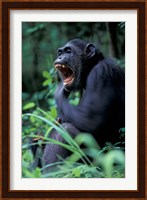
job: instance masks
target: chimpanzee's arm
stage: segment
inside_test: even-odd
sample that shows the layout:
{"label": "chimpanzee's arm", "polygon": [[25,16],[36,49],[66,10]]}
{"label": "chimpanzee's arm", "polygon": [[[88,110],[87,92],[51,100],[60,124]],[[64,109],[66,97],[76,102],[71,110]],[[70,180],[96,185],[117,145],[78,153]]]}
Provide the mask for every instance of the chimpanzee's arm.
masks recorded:
{"label": "chimpanzee's arm", "polygon": [[70,105],[67,96],[66,97],[64,87],[60,88],[60,92],[56,96],[56,100],[59,113],[61,114],[65,121],[69,122],[73,124],[77,127],[80,131],[91,132],[95,131],[99,126],[103,126],[107,121],[109,117],[109,111],[112,109],[115,95],[114,89],[111,81],[109,77],[103,76],[104,72],[104,68],[102,67],[100,63],[99,65],[95,66],[91,72],[90,73],[87,82],[87,84],[84,95],[81,100],[80,104],[76,106]]}

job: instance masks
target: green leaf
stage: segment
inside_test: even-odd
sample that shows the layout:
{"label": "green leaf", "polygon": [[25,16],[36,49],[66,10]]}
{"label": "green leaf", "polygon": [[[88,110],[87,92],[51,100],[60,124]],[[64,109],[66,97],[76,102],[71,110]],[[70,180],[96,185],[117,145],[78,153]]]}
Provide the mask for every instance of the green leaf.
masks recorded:
{"label": "green leaf", "polygon": [[100,148],[97,142],[93,136],[91,134],[87,133],[81,133],[83,134],[78,134],[75,139],[75,140],[79,145],[84,144],[88,147],[95,148],[98,150],[100,150]]}
{"label": "green leaf", "polygon": [[42,85],[45,86],[47,86],[52,82],[51,79],[48,79],[44,81]]}
{"label": "green leaf", "polygon": [[71,99],[70,102],[72,105],[78,105],[79,103],[79,98],[74,98],[76,99]]}
{"label": "green leaf", "polygon": [[76,178],[80,177],[81,171],[79,167],[78,167],[74,169],[73,168],[72,174],[73,172],[74,177],[78,177]]}
{"label": "green leaf", "polygon": [[41,178],[41,172],[40,168],[37,168],[33,171],[32,176],[34,178]]}
{"label": "green leaf", "polygon": [[48,71],[43,71],[42,76],[43,74],[43,77],[50,79],[51,79],[51,77]]}
{"label": "green leaf", "polygon": [[34,102],[31,102],[27,103],[27,104],[23,106],[23,110],[27,110],[32,108],[35,107],[35,103]]}
{"label": "green leaf", "polygon": [[51,116],[55,119],[57,116],[57,111],[55,107],[51,107],[51,111],[49,112],[51,112]]}
{"label": "green leaf", "polygon": [[44,137],[47,138],[48,138],[48,136],[53,128],[54,127],[49,127],[47,131],[46,132]]}
{"label": "green leaf", "polygon": [[33,155],[31,151],[27,150],[23,153],[23,157],[22,157],[24,161],[29,162],[33,160]]}

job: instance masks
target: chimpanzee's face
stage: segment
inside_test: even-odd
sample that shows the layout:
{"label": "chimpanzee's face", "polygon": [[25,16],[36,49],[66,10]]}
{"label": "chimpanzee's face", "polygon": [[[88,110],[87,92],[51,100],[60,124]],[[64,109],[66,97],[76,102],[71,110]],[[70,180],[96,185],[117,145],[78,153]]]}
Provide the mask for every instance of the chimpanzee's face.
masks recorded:
{"label": "chimpanzee's face", "polygon": [[69,91],[73,90],[78,89],[79,85],[80,85],[82,64],[82,57],[83,53],[81,49],[78,47],[69,42],[63,47],[59,48],[57,54],[57,58],[54,63],[54,65],[58,72],[63,84],[65,89]]}

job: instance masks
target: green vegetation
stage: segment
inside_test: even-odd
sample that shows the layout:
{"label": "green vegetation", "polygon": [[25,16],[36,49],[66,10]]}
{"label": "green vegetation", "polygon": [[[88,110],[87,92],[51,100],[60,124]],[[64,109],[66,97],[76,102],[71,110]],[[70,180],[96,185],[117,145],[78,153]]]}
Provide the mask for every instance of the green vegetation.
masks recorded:
{"label": "green vegetation", "polygon": [[[22,57],[22,71],[23,75],[22,86],[23,86],[22,93],[22,155],[22,177],[33,178],[49,177],[62,178],[91,178],[95,177],[103,178],[107,177],[120,178],[125,176],[125,161],[124,150],[119,143],[113,145],[108,142],[102,150],[91,134],[87,133],[81,133],[73,140],[67,132],[56,122],[57,114],[56,106],[54,98],[54,93],[58,83],[56,72],[53,67],[53,61],[56,55],[56,49],[72,38],[82,38],[100,46],[106,56],[115,57],[120,65],[124,68],[124,35],[125,23],[79,23],[46,23],[42,22],[38,23],[31,22],[29,23],[23,22],[22,30],[23,34]],[[38,147],[37,152],[41,159],[42,154],[42,147],[46,144],[51,143],[58,144],[71,151],[71,155],[64,160],[60,157],[60,162],[52,164],[59,167],[58,171],[47,174],[42,174],[43,168],[34,167],[34,163],[36,159],[29,148],[34,145],[30,139],[37,139],[39,134]],[[67,145],[52,139],[49,136],[53,127],[57,130],[65,140]],[[70,94],[70,103],[77,105],[80,97],[78,92]],[[121,128],[121,136],[124,137],[125,128]],[[115,37],[115,39],[111,37],[112,33]],[[113,28],[113,32],[109,31]]]}

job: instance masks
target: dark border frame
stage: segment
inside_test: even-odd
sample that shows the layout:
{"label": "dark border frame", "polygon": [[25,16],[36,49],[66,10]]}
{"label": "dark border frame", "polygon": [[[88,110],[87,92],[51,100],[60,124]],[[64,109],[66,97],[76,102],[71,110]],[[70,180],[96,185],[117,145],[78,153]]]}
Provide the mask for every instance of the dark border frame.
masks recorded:
{"label": "dark border frame", "polygon": [[[145,197],[145,3],[143,2],[86,2],[65,2],[64,1],[54,2],[2,2],[2,110],[2,174],[2,197],[5,198],[109,198],[118,198],[116,197],[125,198],[141,198]],[[138,102],[137,106],[138,110],[138,155],[138,189],[135,191],[126,190],[128,191],[104,191],[98,191],[94,190],[88,191],[83,190],[81,191],[64,191],[22,191],[24,190],[18,191],[10,191],[9,187],[10,185],[10,174],[9,170],[10,158],[10,151],[9,147],[10,143],[10,114],[11,110],[10,105],[10,53],[9,49],[10,45],[9,30],[9,11],[14,8],[15,10],[22,9],[22,10],[27,9],[55,9],[53,10],[62,9],[83,9],[87,10],[112,9],[120,9],[124,10],[133,9],[138,10],[138,78],[137,84],[138,88],[137,94]]]}

